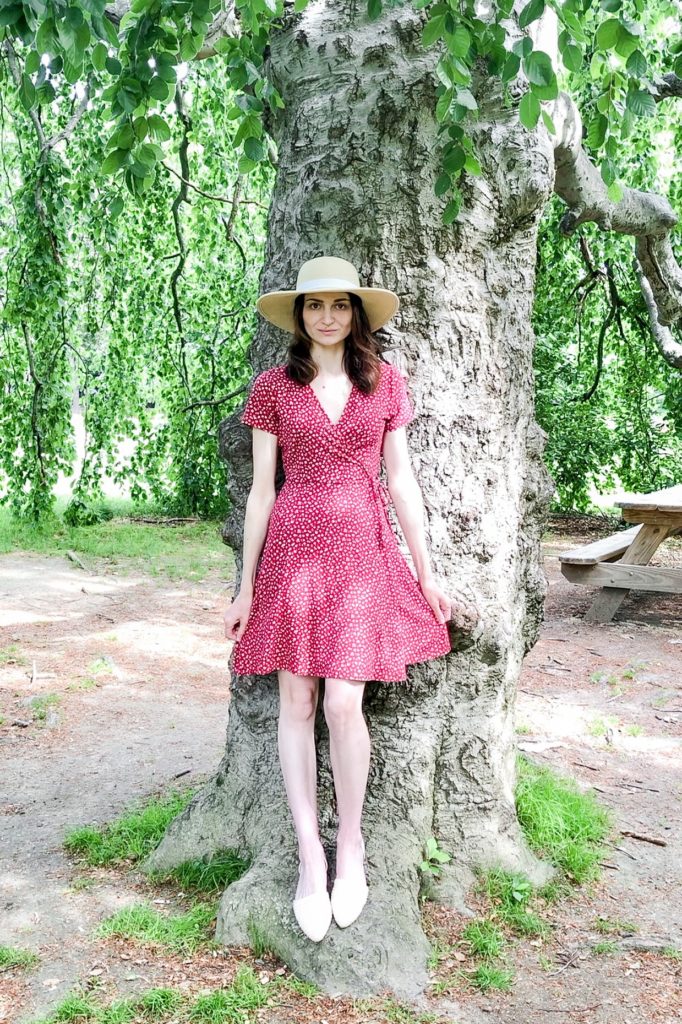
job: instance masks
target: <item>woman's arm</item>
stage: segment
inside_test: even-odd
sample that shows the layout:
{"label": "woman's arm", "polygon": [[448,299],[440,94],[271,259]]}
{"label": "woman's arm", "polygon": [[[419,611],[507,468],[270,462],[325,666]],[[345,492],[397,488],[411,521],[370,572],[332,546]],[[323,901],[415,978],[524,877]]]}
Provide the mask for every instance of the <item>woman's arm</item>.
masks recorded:
{"label": "woman's arm", "polygon": [[243,538],[243,555],[242,574],[239,592],[224,613],[224,626],[226,639],[239,640],[246,628],[252,605],[257,562],[264,543],[272,510],[276,499],[274,482],[276,467],[278,441],[276,434],[257,428],[252,428],[253,478],[246,505]]}
{"label": "woman's arm", "polygon": [[242,575],[239,593],[252,595],[255,580],[256,566],[266,537],[269,520],[276,497],[274,480],[275,476],[277,452],[277,438],[275,434],[253,427],[252,432],[253,478],[246,504],[243,537],[243,560]]}
{"label": "woman's arm", "polygon": [[400,526],[403,532],[411,554],[420,584],[424,584],[433,578],[430,560],[426,545],[425,530],[425,511],[420,487],[414,475],[410,461],[405,428],[401,427],[394,430],[386,431],[383,446],[383,456],[386,467],[388,488],[395,508]]}

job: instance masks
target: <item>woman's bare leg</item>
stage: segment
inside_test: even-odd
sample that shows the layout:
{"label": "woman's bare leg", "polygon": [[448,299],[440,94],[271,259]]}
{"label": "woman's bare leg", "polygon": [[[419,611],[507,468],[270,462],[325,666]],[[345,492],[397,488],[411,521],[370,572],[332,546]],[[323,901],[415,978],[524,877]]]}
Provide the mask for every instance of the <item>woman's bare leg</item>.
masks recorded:
{"label": "woman's bare leg", "polygon": [[327,870],[324,852],[320,839],[317,811],[317,777],[314,735],[314,725],[319,689],[319,677],[299,676],[284,670],[278,670],[280,705],[278,727],[278,745],[280,764],[298,841],[301,869],[295,898],[301,898],[327,888]]}
{"label": "woman's bare leg", "polygon": [[370,751],[370,738],[362,708],[365,683],[361,681],[327,678],[325,684],[324,711],[330,734],[330,753],[339,819],[336,871],[338,877],[361,881],[365,879],[361,827],[361,819],[369,769]]}

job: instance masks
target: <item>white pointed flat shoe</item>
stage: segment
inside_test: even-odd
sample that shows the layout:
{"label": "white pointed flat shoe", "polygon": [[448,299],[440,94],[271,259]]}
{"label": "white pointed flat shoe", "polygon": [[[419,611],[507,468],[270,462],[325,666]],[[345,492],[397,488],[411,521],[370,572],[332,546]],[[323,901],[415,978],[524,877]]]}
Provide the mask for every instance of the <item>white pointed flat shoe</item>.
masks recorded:
{"label": "white pointed flat shoe", "polygon": [[[331,907],[334,919],[339,927],[343,928],[348,926],[358,918],[364,907],[367,900],[369,888],[366,882],[353,881],[338,876],[333,882],[331,897]],[[365,850],[363,840],[363,862]]]}
{"label": "white pointed flat shoe", "polygon": [[[332,917],[331,901],[327,889],[293,900],[293,911],[300,928],[312,942],[320,942],[327,932],[331,923]],[[301,869],[299,863],[299,875]]]}

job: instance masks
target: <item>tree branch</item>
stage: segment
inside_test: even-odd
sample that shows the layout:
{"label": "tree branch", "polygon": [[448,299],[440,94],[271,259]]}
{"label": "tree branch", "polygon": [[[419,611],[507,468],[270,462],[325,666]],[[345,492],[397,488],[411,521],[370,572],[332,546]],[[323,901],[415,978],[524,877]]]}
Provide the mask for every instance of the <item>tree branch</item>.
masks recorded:
{"label": "tree branch", "polygon": [[[677,216],[666,198],[657,194],[626,188],[618,204],[611,201],[600,173],[582,147],[582,121],[575,103],[566,93],[560,93],[551,112],[557,134],[555,145],[555,191],[569,207],[560,224],[561,231],[568,236],[581,224],[590,221],[597,223],[601,228],[635,236],[637,257],[655,303],[657,324],[666,326],[682,319],[682,270],[675,259],[669,236],[677,221]],[[671,350],[668,346],[663,346],[662,355]]]}

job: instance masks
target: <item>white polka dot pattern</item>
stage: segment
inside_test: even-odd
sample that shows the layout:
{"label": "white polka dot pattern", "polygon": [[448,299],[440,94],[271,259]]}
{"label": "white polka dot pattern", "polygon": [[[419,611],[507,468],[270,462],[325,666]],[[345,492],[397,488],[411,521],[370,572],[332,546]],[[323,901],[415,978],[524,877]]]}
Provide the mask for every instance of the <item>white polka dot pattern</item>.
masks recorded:
{"label": "white polka dot pattern", "polygon": [[300,385],[288,377],[285,364],[257,375],[241,416],[241,422],[277,435],[286,479],[275,501],[257,568],[251,610],[243,637],[235,642],[233,668],[236,674],[267,674],[281,668],[300,675],[393,682],[406,681],[406,665],[444,655],[451,650],[447,625],[438,621],[400,549],[387,516],[388,490],[379,477],[384,434],[412,421],[414,414],[406,383],[396,366],[382,362],[379,386],[371,396],[353,386],[340,419],[332,424],[310,385]]}

